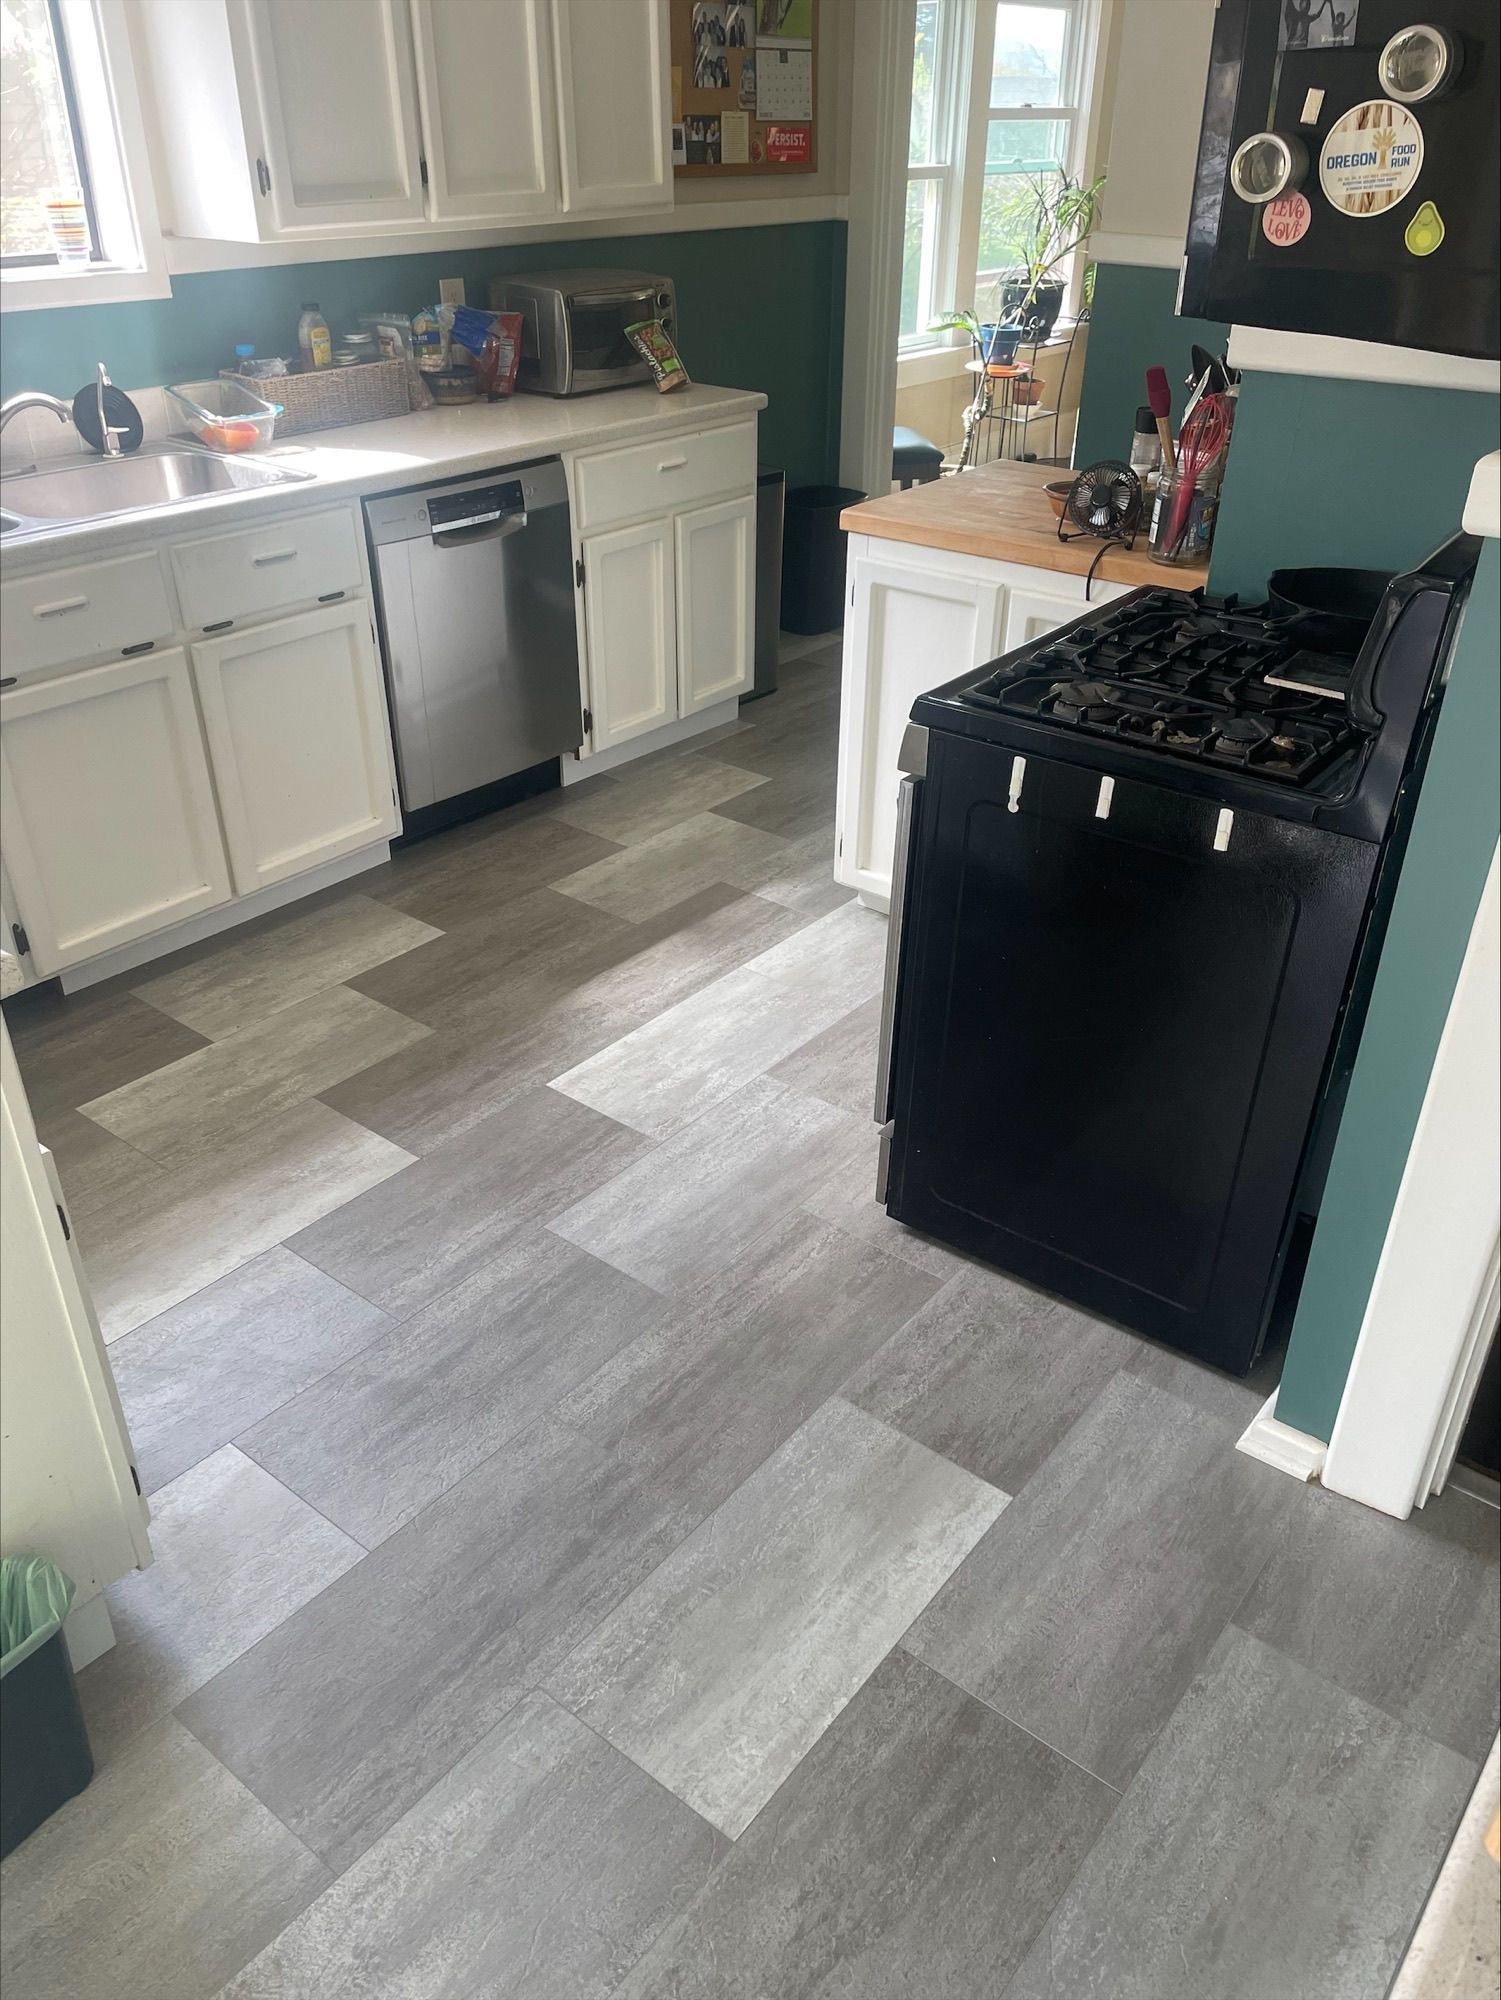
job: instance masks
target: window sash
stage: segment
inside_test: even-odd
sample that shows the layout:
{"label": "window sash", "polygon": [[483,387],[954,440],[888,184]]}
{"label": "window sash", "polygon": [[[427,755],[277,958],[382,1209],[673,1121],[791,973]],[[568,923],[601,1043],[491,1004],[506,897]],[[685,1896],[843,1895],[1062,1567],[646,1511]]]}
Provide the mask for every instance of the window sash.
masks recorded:
{"label": "window sash", "polygon": [[[99,224],[93,189],[93,175],[80,111],[73,59],[59,0],[45,0],[48,24],[58,68],[63,109],[73,153],[90,246],[90,265],[96,265],[103,260]],[[0,269],[63,269],[54,250],[0,257]]]}

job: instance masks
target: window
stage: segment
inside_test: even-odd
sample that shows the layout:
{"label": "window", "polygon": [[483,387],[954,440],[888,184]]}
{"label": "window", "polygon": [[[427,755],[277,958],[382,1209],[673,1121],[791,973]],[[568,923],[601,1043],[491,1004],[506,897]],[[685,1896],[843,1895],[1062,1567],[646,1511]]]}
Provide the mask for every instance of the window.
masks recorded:
{"label": "window", "polygon": [[[150,179],[122,0],[0,0],[0,292],[6,310],[88,301],[165,296],[169,292]],[[48,202],[74,201],[80,259],[59,260],[49,219]]]}
{"label": "window", "polygon": [[1080,0],[1000,0],[996,6],[985,130],[985,147],[975,285],[976,300],[982,302],[1000,275],[1019,261],[1022,236],[1038,179],[1055,184],[1061,174],[1075,166],[1084,37]]}
{"label": "window", "polygon": [[955,344],[930,330],[935,317],[948,308],[975,306],[984,317],[999,309],[998,278],[1019,263],[1038,183],[1083,170],[1090,44],[1098,26],[1098,0],[917,0],[899,334],[902,351]]}

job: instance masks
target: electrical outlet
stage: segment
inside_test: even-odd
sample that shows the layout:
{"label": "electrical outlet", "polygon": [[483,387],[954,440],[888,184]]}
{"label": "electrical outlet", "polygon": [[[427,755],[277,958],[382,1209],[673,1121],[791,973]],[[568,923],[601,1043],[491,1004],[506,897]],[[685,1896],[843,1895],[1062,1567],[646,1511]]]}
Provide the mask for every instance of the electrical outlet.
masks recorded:
{"label": "electrical outlet", "polygon": [[461,278],[446,278],[439,281],[439,303],[448,305],[461,306],[466,303],[465,292],[465,281]]}

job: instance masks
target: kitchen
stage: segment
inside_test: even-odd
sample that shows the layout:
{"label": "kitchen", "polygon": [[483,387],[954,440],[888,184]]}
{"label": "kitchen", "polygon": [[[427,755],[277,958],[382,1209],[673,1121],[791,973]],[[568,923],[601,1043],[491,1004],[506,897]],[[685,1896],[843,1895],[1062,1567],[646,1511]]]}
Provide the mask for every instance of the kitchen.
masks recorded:
{"label": "kitchen", "polygon": [[[943,1131],[913,1143],[903,1122],[953,1099],[943,1040],[882,995],[938,950],[929,892],[902,894],[962,738],[1005,748],[994,819],[1030,839],[1039,800],[1110,842],[1185,763],[1149,750],[1093,763],[1076,731],[1056,768],[1091,774],[1077,802],[1048,773],[1058,727],[934,694],[1183,577],[1135,548],[1060,540],[1042,463],[987,466],[888,497],[896,374],[868,246],[901,199],[912,26],[902,5],[723,8],[728,85],[691,83],[696,7],[434,0],[350,0],[340,8],[69,4],[139,81],[116,138],[166,225],[129,297],[118,273],[47,271],[58,303],[11,309],[29,267],[5,271],[4,391],[56,397],[4,425],[4,707],[7,983],[7,1162],[51,1274],[7,1302],[6,1548],[49,1555],[78,1586],[67,1629],[96,1776],[6,1858],[7,1972],[21,1990],[304,1991],[787,1991],[926,1976],[935,1992],[1037,1991],[1039,1952],[1112,1952],[1108,1991],[1372,1991],[1396,1972],[1493,1740],[1494,1515],[1449,1466],[1478,1349],[1460,1223],[1494,1172],[1438,1096],[1484,983],[1495,483],[1493,362],[1363,345],[1236,325],[1236,423],[1206,589],[1260,602],[1272,571],[1328,563],[1411,575],[1464,528],[1481,550],[1446,586],[1398,763],[1428,762],[1414,806],[1382,805],[1371,861],[1405,847],[1380,951],[1341,946],[1369,989],[1300,1298],[1267,1307],[1314,1088],[1282,1093],[1259,1201],[1210,1319],[1236,1334],[1221,1354],[1142,1324],[1132,1305],[907,1209]],[[1158,0],[1089,10],[1102,78],[1090,116],[1110,164],[1074,466],[1125,457],[1147,369],[1165,361],[1180,444],[1190,339],[1172,316],[1214,9],[1191,50]],[[1384,1458],[1444,1458],[1405,1503],[1339,1483],[1391,1417],[1374,1333],[1428,1185],[1411,1167],[1449,1131],[1466,1186],[1450,1192],[1446,1371],[1406,1379],[1445,1408]],[[567,346],[523,329],[513,395],[420,408],[427,320],[444,339],[544,294],[577,349],[602,300],[629,386],[538,394]],[[220,370],[285,410],[220,490],[81,520],[72,492],[194,448],[165,393]],[[747,36],[809,77],[814,159],[778,175],[674,157],[674,124],[737,85]],[[759,616],[765,467],[785,471],[789,548],[809,490],[855,489],[839,616]],[[1026,1121],[1120,1119],[1109,1148],[1141,1175],[1138,1077],[1103,1083],[1098,1017],[1071,1030],[1054,989],[1027,1030],[1078,1094],[1016,1072],[978,1087]],[[1280,1787],[1302,1840],[1329,1743],[1361,1739],[1339,1806],[1368,1848],[1330,1841],[1294,1890],[1246,1827]],[[1209,879],[1249,883],[1270,779],[1194,767],[1180,785],[1179,843],[1205,802]],[[409,403],[330,430],[295,417],[355,369],[387,369]],[[293,356],[313,301],[331,344],[389,343],[385,358],[257,378],[245,366]],[[1166,1814],[1194,1827],[1229,1936],[1160,1864]],[[1192,72],[1182,131],[1141,129],[1132,66]],[[1206,1089],[1227,1131],[1226,1076],[1186,1049],[1162,1123],[1168,1152]],[[1288,426],[1335,452],[1358,501],[1326,526]],[[984,1117],[934,1187],[1022,1162]],[[1233,1018],[1260,958],[1242,920],[1241,960],[1198,967]],[[693,382],[659,389],[627,325],[664,330]],[[77,429],[128,424],[115,384],[139,413],[143,444],[111,464]],[[1400,514],[1362,480],[1376,445],[1412,466]],[[1234,1770],[1208,1785],[1202,1735],[1235,1717]],[[61,1451],[87,1504],[37,1501]],[[895,1134],[871,1122],[895,1045]],[[1158,932],[1112,1002],[1152,987]],[[926,705],[929,765],[910,769],[913,704]],[[1379,1635],[1363,1599],[1374,1568],[1392,1602]],[[926,1825],[925,1860],[875,1829]],[[1331,1908],[1359,1943],[1336,1975]],[[1333,1017],[1298,1058],[1321,1079]],[[337,117],[346,65],[368,117]],[[1102,1946],[1102,1883],[1126,1912]],[[1288,784],[1283,824],[1322,812]],[[1347,1270],[1364,1232],[1381,1282]],[[810,1893],[800,1936],[775,1912]],[[1337,918],[1368,935],[1364,891]]]}

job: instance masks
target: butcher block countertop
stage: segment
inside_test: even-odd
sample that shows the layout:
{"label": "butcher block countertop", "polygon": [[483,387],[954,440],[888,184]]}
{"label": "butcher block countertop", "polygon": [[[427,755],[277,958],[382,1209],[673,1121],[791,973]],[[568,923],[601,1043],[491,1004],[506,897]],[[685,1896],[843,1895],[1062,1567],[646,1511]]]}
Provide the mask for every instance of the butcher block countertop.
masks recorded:
{"label": "butcher block countertop", "polygon": [[[1007,462],[953,475],[844,509],[840,524],[850,532],[1083,577],[1101,549],[1093,536],[1060,542],[1056,519],[1043,489],[1049,481],[1068,476],[1065,467]],[[1147,553],[1145,532],[1139,532],[1134,550],[1112,549],[1101,560],[1095,576],[1112,583],[1192,589],[1204,580],[1207,564],[1168,566],[1155,563]]]}

